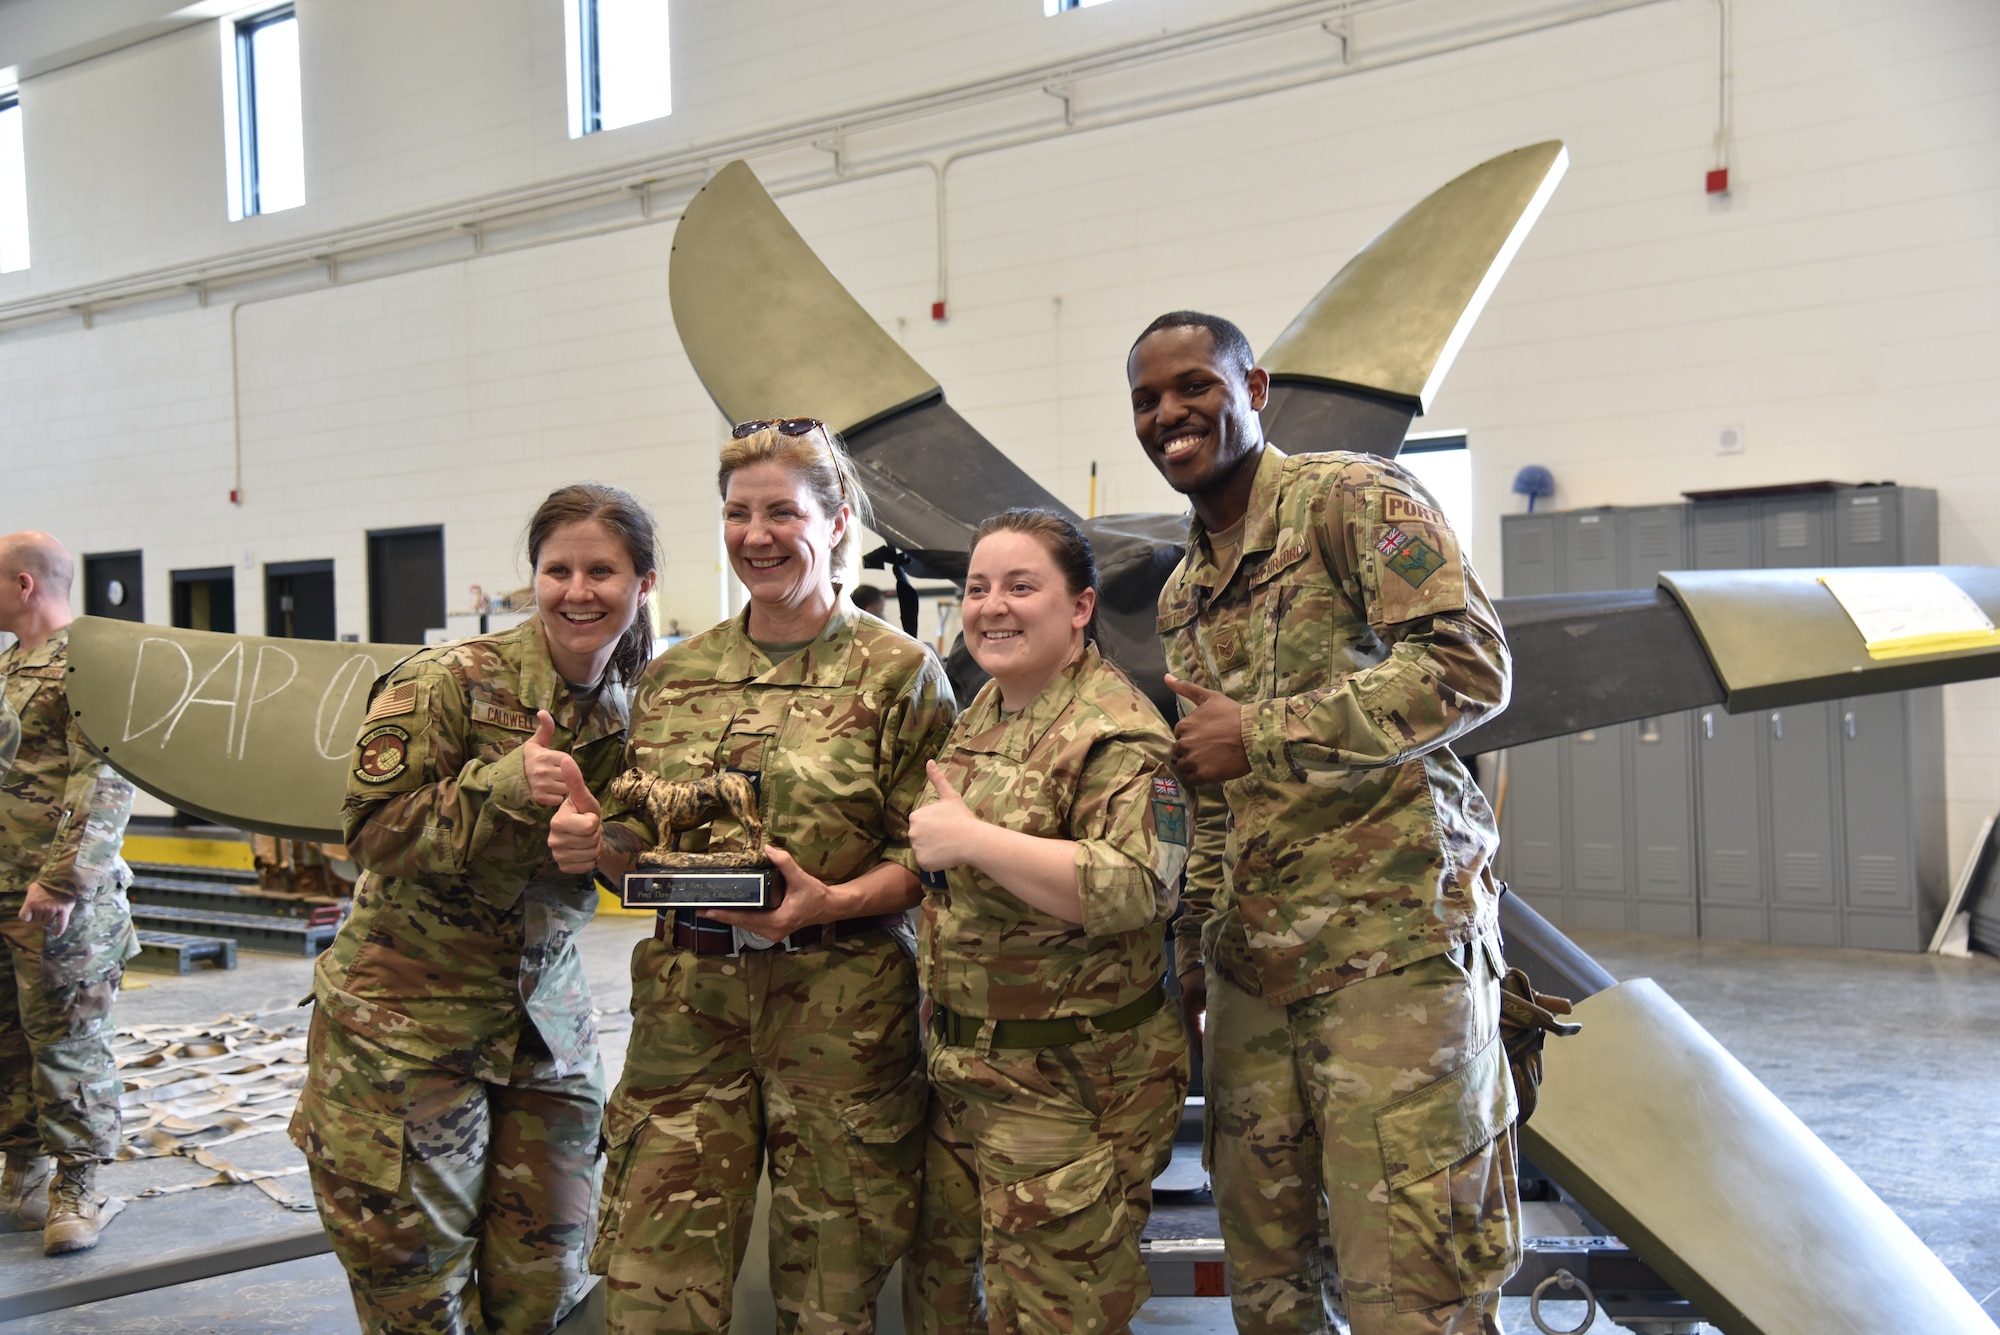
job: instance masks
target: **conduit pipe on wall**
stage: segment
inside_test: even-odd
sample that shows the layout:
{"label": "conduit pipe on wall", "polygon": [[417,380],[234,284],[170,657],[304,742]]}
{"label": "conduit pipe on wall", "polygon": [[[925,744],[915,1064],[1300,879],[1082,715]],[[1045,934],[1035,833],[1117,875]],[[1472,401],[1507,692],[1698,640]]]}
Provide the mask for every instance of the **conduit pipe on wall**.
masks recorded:
{"label": "conduit pipe on wall", "polygon": [[[919,96],[694,146],[673,155],[575,175],[470,202],[406,213],[355,228],[233,253],[228,257],[147,271],[0,306],[0,333],[8,327],[114,305],[142,303],[246,281],[276,279],[302,270],[321,269],[326,279],[303,287],[401,274],[470,257],[464,254],[427,257],[353,276],[340,274],[340,263],[470,236],[474,253],[493,254],[586,237],[677,217],[680,210],[654,208],[657,190],[679,184],[694,187],[721,161],[840,143],[833,171],[773,186],[775,196],[927,166],[937,176],[939,203],[939,301],[946,300],[945,176],[957,160],[1084,131],[1137,123],[1473,48],[1658,3],[1662,0],[1598,0],[1397,49],[1370,59],[1356,56],[1350,24],[1340,34],[1336,61],[1095,117],[1081,114],[1073,90],[1078,78],[1121,72],[1306,24],[1316,25],[1407,4],[1414,0],[1305,0],[1068,61],[972,82]],[[1055,83],[1072,90],[1063,122],[936,154],[946,145],[900,152],[893,160],[858,168],[848,150],[851,133],[901,125],[936,113],[1046,88]],[[493,245],[492,229],[601,206],[621,196],[639,201],[632,218],[528,237],[513,244]]]}

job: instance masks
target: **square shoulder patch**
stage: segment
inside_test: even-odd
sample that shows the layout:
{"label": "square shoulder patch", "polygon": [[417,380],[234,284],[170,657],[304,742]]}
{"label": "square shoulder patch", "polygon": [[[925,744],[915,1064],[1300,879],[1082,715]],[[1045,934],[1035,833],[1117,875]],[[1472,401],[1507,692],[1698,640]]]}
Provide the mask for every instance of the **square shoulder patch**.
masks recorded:
{"label": "square shoulder patch", "polygon": [[1187,823],[1187,810],[1180,786],[1174,778],[1156,776],[1153,781],[1153,808],[1156,836],[1160,841],[1185,846],[1189,843]]}
{"label": "square shoulder patch", "polygon": [[1393,525],[1386,528],[1376,547],[1385,558],[1385,565],[1388,571],[1400,577],[1414,588],[1420,587],[1445,564],[1445,555],[1421,537],[1407,533]]}

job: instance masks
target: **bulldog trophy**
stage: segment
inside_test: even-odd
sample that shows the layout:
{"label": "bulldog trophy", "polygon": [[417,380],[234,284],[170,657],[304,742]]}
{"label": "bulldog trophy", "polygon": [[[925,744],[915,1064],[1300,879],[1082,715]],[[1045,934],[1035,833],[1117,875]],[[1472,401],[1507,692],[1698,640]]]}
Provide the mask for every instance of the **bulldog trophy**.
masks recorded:
{"label": "bulldog trophy", "polygon": [[[638,857],[638,870],[625,876],[620,901],[628,908],[723,908],[766,909],[775,907],[782,889],[782,876],[765,857],[766,834],[759,815],[756,777],[740,771],[724,771],[697,781],[670,781],[632,768],[615,780],[610,793],[621,802],[646,812],[658,835],[659,844]],[[743,851],[685,852],[675,847],[681,834],[726,816],[742,828],[749,845]]]}

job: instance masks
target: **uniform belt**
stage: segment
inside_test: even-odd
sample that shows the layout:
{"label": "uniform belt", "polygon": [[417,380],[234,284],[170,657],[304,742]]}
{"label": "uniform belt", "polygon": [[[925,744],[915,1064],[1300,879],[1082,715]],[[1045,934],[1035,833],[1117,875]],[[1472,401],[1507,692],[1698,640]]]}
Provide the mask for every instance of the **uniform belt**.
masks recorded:
{"label": "uniform belt", "polygon": [[[656,919],[655,940],[672,942],[677,948],[691,951],[700,956],[732,956],[738,953],[733,929],[727,924],[683,912],[672,914],[662,913]],[[817,947],[873,930],[893,931],[904,922],[901,914],[890,913],[853,918],[803,928],[774,944],[788,952]]]}
{"label": "uniform belt", "polygon": [[[994,1020],[990,1047],[997,1049],[1033,1049],[1068,1045],[1083,1041],[1095,1032],[1120,1032],[1137,1027],[1166,1005],[1164,983],[1157,983],[1139,999],[1098,1016],[1033,1019]],[[933,1007],[932,1030],[938,1041],[949,1046],[971,1046],[976,1043],[987,1018],[957,1014],[942,1007]]]}

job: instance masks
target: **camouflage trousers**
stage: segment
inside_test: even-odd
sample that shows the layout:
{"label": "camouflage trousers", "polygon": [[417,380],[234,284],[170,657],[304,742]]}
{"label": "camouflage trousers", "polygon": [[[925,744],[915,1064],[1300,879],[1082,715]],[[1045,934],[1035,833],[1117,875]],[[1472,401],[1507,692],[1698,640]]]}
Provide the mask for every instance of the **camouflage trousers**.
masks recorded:
{"label": "camouflage trousers", "polygon": [[[1520,1261],[1512,1086],[1498,1034],[1498,973],[1489,950],[1473,945],[1280,1008],[1269,1006],[1217,976],[1209,991],[1205,1048],[1209,1162],[1221,1223],[1236,1326],[1245,1335],[1286,1335],[1337,1330],[1326,1300],[1335,1281],[1354,1335],[1497,1335],[1498,1289]],[[1332,1246],[1337,1282],[1322,1253],[1321,1230]]]}
{"label": "camouflage trousers", "polygon": [[370,1335],[535,1335],[550,1331],[587,1282],[584,1259],[590,1241],[604,1090],[602,1070],[560,1076],[531,1026],[524,1033],[509,1084],[488,1083],[401,1054],[328,1020],[323,1012],[314,1015],[309,1036],[310,1074],[289,1130],[306,1155],[321,1219],[346,1271],[363,1328]]}
{"label": "camouflage trousers", "polygon": [[890,1269],[908,1248],[915,1225],[926,1091],[919,1060],[914,966],[886,933],[870,932],[792,953],[781,947],[706,958],[653,939],[639,943],[632,958],[634,1026],[624,1073],[607,1113],[608,1175],[603,1227],[590,1266],[607,1279],[607,1329],[613,1332],[728,1330],[733,1288],[745,1253],[760,1175],[767,1161],[771,1180],[770,1281],[780,1332],[872,1332],[876,1299]]}
{"label": "camouflage trousers", "polygon": [[[1173,1007],[1165,1007],[1133,1030],[1092,1036],[1077,1044],[1037,1050],[934,1044],[929,1059],[932,1099],[918,1240],[904,1267],[905,1325],[926,1335],[955,1335],[983,1328],[1000,1335],[1027,1332],[1081,1332],[1109,1335],[1125,1330],[1152,1291],[1139,1244],[1152,1207],[1151,1182],[1169,1161],[1190,1075],[1185,1029]],[[978,1275],[983,1273],[985,1312],[981,1314]]]}
{"label": "camouflage trousers", "polygon": [[[18,901],[0,906],[0,1017],[0,1151],[111,1158],[118,1146],[121,1126],[118,1098],[122,1090],[111,1050],[113,1002],[123,973],[121,958],[89,970],[97,977],[78,981],[68,969],[52,974],[46,967],[44,927],[20,922]],[[70,935],[82,927],[80,914],[73,918]]]}

